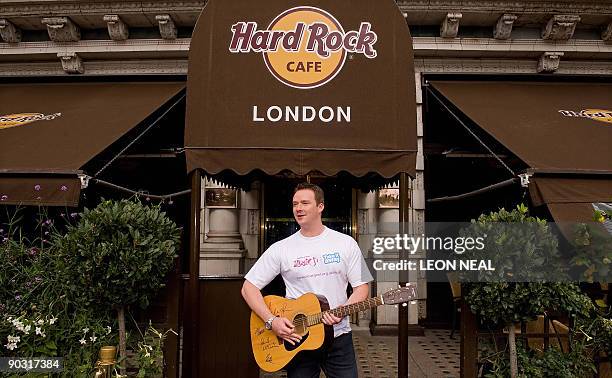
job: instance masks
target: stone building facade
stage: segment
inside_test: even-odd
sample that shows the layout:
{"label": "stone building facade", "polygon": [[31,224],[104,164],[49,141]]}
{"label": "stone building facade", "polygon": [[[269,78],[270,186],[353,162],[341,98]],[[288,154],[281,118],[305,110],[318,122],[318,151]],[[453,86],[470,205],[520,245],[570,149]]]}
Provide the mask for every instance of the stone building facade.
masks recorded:
{"label": "stone building facade", "polygon": [[[417,0],[397,2],[413,35],[417,102],[417,133],[418,139],[417,174],[412,183],[411,213],[412,233],[421,234],[425,221],[425,197],[423,127],[423,87],[428,75],[526,75],[592,77],[612,76],[612,2],[603,0]],[[44,79],[68,76],[103,77],[145,76],[150,78],[174,76],[179,80],[185,80],[191,32],[206,1],[156,1],[2,0],[0,4],[0,81],[12,78],[25,78],[35,82]],[[260,188],[256,183],[249,192],[240,191],[236,209],[202,208],[202,215],[206,228],[201,231],[201,275],[233,275],[243,273],[261,253],[262,208]],[[376,193],[358,192],[355,199],[354,226],[365,254],[374,236],[394,233],[392,229],[377,229],[378,225],[398,219],[398,209],[381,209],[376,202]],[[410,324],[427,317],[425,301],[410,307]],[[397,312],[391,309],[378,311],[378,324],[397,324]],[[412,277],[420,284],[421,298],[427,297],[423,277]],[[214,188],[220,184],[208,180],[203,187]]]}

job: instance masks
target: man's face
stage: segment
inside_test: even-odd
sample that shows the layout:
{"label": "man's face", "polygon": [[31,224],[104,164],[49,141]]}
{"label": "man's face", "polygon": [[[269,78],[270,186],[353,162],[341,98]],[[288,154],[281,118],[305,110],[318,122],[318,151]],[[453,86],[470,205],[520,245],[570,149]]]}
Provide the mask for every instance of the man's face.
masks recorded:
{"label": "man's face", "polygon": [[296,191],[293,197],[293,214],[298,224],[302,227],[321,222],[321,215],[324,207],[323,203],[316,205],[315,195],[312,190],[305,189]]}

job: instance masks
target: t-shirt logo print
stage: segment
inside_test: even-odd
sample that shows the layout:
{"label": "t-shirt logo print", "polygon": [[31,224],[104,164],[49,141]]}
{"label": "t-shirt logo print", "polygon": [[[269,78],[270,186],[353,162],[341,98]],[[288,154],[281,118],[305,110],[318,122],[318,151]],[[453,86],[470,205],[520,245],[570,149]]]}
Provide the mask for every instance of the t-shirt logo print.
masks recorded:
{"label": "t-shirt logo print", "polygon": [[340,257],[339,253],[335,252],[337,253],[331,253],[322,255],[324,262],[324,264],[340,263]]}
{"label": "t-shirt logo print", "polygon": [[294,260],[293,266],[294,268],[298,268],[308,266],[316,266],[319,260],[315,257],[309,256],[304,256]]}

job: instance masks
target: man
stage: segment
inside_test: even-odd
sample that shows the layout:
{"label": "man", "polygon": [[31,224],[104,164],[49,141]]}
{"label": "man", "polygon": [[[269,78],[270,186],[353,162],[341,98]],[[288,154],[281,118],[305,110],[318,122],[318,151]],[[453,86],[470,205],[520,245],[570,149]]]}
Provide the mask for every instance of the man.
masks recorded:
{"label": "man", "polygon": [[[274,244],[268,248],[245,277],[242,292],[244,299],[255,313],[264,320],[276,335],[292,344],[299,342],[300,336],[293,332],[294,327],[289,319],[274,316],[264,302],[261,291],[274,277],[281,273],[286,286],[287,298],[296,298],[309,292],[325,297],[332,309],[342,305],[363,301],[368,297],[369,291],[368,283],[373,280],[357,244],[350,236],[331,230],[322,224],[322,213],[324,209],[324,195],[322,189],[316,185],[304,183],[295,188],[293,199],[293,215],[300,228],[298,232]],[[323,323],[334,327],[334,340],[327,348],[316,351],[301,351],[286,368],[289,378],[318,377],[322,368],[327,378],[348,378],[357,377],[357,369],[350,326],[348,317],[339,318],[331,314],[324,314]],[[354,290],[347,300],[346,289],[349,282]]]}

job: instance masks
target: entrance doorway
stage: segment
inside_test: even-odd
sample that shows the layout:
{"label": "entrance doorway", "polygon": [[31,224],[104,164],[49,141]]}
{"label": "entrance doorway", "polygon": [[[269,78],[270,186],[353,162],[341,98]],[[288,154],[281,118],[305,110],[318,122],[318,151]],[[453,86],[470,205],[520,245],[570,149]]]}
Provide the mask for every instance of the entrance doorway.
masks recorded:
{"label": "entrance doorway", "polygon": [[[274,243],[287,237],[298,231],[299,227],[295,221],[292,210],[292,201],[295,185],[307,181],[300,177],[289,177],[270,176],[263,181],[263,212],[264,232],[262,253]],[[325,207],[323,213],[323,222],[326,227],[348,235],[353,235],[352,223],[353,190],[349,183],[330,177],[311,177],[310,182],[319,186],[323,189],[325,198]],[[262,290],[263,295],[274,295],[285,296],[285,286],[280,274]]]}

